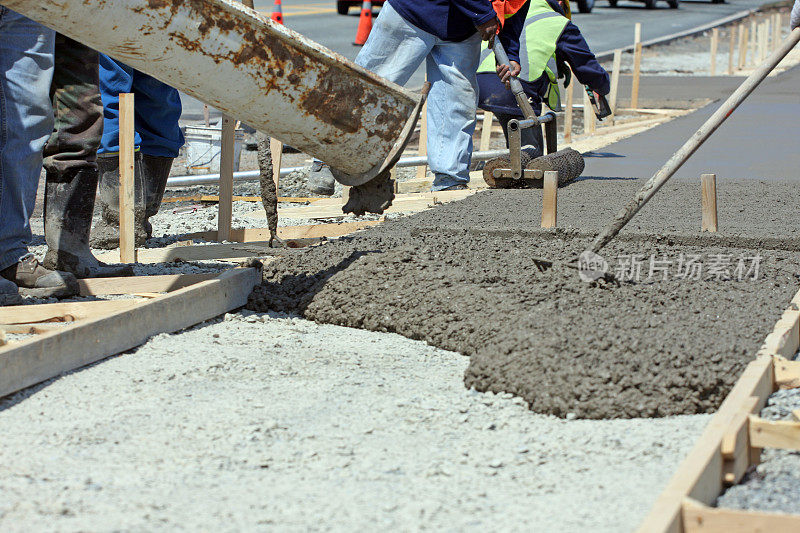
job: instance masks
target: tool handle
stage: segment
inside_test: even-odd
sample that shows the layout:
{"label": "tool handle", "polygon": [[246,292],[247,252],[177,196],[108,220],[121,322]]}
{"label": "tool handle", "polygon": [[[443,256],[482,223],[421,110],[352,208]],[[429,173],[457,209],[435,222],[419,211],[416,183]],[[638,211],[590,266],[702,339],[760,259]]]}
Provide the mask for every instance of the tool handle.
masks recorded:
{"label": "tool handle", "polygon": [[800,28],[795,28],[779,48],[770,55],[687,141],[641,189],[636,195],[613,219],[594,240],[589,250],[596,253],[615,237],[618,233],[633,217],[715,131],[755,89],[795,46],[800,40]]}
{"label": "tool handle", "polygon": [[[516,76],[511,76],[510,83],[511,90],[523,114],[526,119],[532,119],[538,122],[538,120],[519,80]],[[498,37],[494,37],[493,49],[497,63],[501,65],[505,65],[511,68],[510,62],[503,46]]]}

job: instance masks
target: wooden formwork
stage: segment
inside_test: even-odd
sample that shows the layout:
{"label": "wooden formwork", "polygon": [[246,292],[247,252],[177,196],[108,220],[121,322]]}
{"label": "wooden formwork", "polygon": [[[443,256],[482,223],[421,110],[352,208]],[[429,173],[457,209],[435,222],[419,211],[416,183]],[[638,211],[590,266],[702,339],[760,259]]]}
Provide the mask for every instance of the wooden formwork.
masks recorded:
{"label": "wooden formwork", "polygon": [[[126,299],[91,301],[0,307],[0,397],[137,346],[156,334],[178,331],[245,305],[249,294],[260,279],[260,268],[232,268],[221,273],[184,274],[79,280],[80,296],[113,295],[131,295]],[[238,229],[231,232],[231,239],[242,240],[240,244],[180,245],[164,248],[138,250],[138,262],[143,263],[159,263],[208,260],[236,262],[246,258],[261,257],[264,263],[278,258],[269,256],[275,251],[263,239],[269,237],[267,229]],[[377,225],[381,221],[359,221],[350,223],[284,227],[279,233],[293,247],[305,246]],[[119,250],[99,256],[106,261],[119,262]],[[8,340],[7,334],[31,335],[28,339],[15,342]],[[205,239],[216,237],[216,232],[202,232],[188,237]]]}
{"label": "wooden formwork", "polygon": [[72,370],[143,344],[153,335],[181,330],[245,305],[254,285],[260,282],[260,268],[233,268],[209,279],[206,275],[188,275],[127,278],[83,281],[82,289],[86,295],[95,291],[120,294],[138,294],[143,297],[131,299],[0,307],[0,332],[30,334],[32,338],[16,342],[7,342],[0,347],[0,397],[7,395]]}
{"label": "wooden formwork", "polygon": [[683,461],[639,528],[640,533],[670,532],[761,531],[772,533],[800,531],[800,515],[795,515],[717,508],[711,506],[724,489],[739,482],[750,467],[758,464],[762,448],[800,450],[800,422],[772,421],[762,419],[757,415],[764,406],[769,396],[778,389],[800,387],[800,361],[791,360],[800,348],[800,290],[764,342],[755,359],[749,364],[704,431],[698,441]]}

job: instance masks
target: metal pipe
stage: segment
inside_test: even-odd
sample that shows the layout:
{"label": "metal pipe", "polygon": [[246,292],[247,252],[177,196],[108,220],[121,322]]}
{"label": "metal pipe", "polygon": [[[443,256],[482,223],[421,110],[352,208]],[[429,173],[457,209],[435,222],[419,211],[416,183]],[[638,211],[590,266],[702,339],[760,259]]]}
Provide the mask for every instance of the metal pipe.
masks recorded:
{"label": "metal pipe", "polygon": [[[167,187],[180,187],[204,185],[216,185],[219,181],[219,174],[206,174],[202,175],[186,175],[169,178],[167,182]],[[501,149],[495,150],[473,152],[472,161],[483,161],[508,155],[509,149]],[[426,156],[408,157],[400,159],[396,165],[398,167],[410,167],[423,166],[428,164],[428,160]],[[257,181],[261,175],[257,169],[250,171],[246,171],[234,172],[233,177],[234,181]],[[281,169],[280,173],[280,177],[286,177],[292,172],[304,170],[307,167],[289,167]]]}

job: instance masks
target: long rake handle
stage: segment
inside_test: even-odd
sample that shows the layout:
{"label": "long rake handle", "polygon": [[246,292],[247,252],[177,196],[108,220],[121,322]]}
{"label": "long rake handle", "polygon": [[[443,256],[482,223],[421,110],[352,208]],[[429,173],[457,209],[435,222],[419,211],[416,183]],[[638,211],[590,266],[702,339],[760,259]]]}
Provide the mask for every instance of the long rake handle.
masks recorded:
{"label": "long rake handle", "polygon": [[615,237],[618,233],[673,175],[686,161],[716,130],[753,91],[797,44],[800,40],[800,28],[795,28],[777,50],[770,55],[736,90],[722,105],[687,141],[640,190],[627,206],[618,212],[613,219],[594,240],[589,250],[596,253]]}
{"label": "long rake handle", "polygon": [[[509,81],[511,90],[525,118],[533,120],[538,124],[538,120],[521,83],[516,76],[511,76]],[[501,65],[505,65],[511,68],[511,65],[505,50],[500,41],[499,37],[495,36],[493,46],[493,50],[497,63]]]}

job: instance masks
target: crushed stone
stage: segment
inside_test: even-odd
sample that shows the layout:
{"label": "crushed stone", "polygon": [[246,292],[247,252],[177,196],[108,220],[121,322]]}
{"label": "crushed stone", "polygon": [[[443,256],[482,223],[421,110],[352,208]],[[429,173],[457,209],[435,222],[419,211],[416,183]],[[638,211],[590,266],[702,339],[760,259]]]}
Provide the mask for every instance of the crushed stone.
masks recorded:
{"label": "crushed stone", "polygon": [[323,516],[325,529],[340,530],[521,530],[616,532],[635,528],[707,420],[707,416],[686,416],[654,420],[570,421],[529,413],[522,401],[507,394],[482,394],[464,388],[460,380],[468,362],[465,357],[398,336],[317,324],[294,317],[237,312],[176,335],[158,335],[138,349],[13,395],[0,403],[1,461],[5,466],[0,475],[0,528],[8,532],[39,530],[137,530],[154,528],[202,530],[319,529]]}

